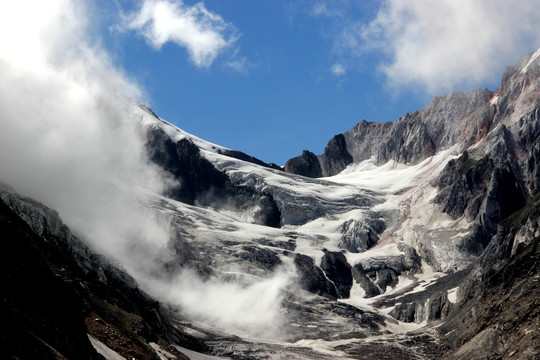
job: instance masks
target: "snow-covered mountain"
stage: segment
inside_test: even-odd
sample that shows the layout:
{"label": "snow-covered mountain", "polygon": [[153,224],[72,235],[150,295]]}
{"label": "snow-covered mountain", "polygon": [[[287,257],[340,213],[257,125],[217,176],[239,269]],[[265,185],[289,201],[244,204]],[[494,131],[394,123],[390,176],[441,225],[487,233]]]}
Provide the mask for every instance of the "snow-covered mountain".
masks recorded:
{"label": "snow-covered mountain", "polygon": [[[74,311],[83,323],[72,324],[82,349],[80,358],[98,358],[93,348],[112,360],[118,353],[127,358],[213,358],[200,353],[238,359],[269,358],[310,359],[341,358],[431,359],[436,358],[533,358],[540,355],[538,304],[538,194],[540,186],[540,50],[524,56],[506,69],[498,91],[478,90],[435,98],[427,107],[387,124],[360,122],[350,130],[331,139],[322,156],[306,151],[281,167],[205,141],[179,129],[140,104],[129,105],[150,164],[158,170],[168,185],[163,191],[108,182],[105,191],[133,195],[151,222],[113,224],[115,229],[129,229],[129,241],[106,245],[74,223],[64,224],[57,212],[13,190],[8,184],[1,187],[2,225],[12,240],[27,238],[41,267],[52,274],[47,279],[83,304]],[[4,270],[13,280],[3,296],[2,308],[17,331],[49,351],[53,359],[58,353],[73,358],[74,351],[61,341],[70,337],[40,333],[52,320],[17,304],[26,296],[17,293],[17,261],[11,261]],[[32,356],[15,343],[6,347],[11,355]],[[24,259],[20,249],[10,248],[6,258]],[[84,338],[84,331],[90,335],[93,349]]]}

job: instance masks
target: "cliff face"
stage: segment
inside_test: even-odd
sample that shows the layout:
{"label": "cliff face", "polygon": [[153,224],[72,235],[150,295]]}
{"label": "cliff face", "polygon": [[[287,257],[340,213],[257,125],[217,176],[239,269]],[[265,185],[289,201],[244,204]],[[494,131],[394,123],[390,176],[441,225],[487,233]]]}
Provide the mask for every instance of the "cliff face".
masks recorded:
{"label": "cliff face", "polygon": [[[372,159],[376,165],[381,165],[391,160],[406,164],[416,164],[440,151],[459,144],[459,149],[463,151],[483,138],[488,132],[493,121],[494,109],[490,104],[490,100],[493,96],[493,92],[486,90],[473,90],[466,93],[454,93],[447,96],[435,97],[427,107],[419,111],[405,115],[395,122],[377,123],[362,121],[346,132],[335,137],[329,142],[323,155],[318,156],[320,166],[323,168],[322,176],[332,176],[340,172],[348,165],[352,163]],[[293,167],[286,167],[286,171],[300,175],[318,177],[318,173],[310,173],[298,171]]]}
{"label": "cliff face", "polygon": [[540,201],[537,195],[528,205],[503,221],[480,259],[458,290],[458,301],[455,309],[439,329],[444,340],[454,349],[451,358],[456,359],[469,359],[508,358],[533,359],[540,355],[540,344],[538,340],[540,324],[540,249],[540,229],[538,221],[540,217]]}
{"label": "cliff face", "polygon": [[[529,121],[521,120],[525,116],[537,116],[531,113],[532,109],[538,108],[538,84],[539,62],[533,53],[523,56],[517,61],[515,66],[508,66],[502,77],[501,87],[495,92],[486,89],[435,97],[427,107],[413,113],[409,113],[394,122],[380,123],[361,121],[351,129],[342,134],[345,141],[339,153],[329,157],[326,153],[318,157],[321,167],[327,169],[322,176],[333,176],[343,170],[342,166],[328,166],[338,161],[346,165],[372,159],[378,166],[392,160],[406,164],[415,164],[433,155],[437,152],[456,146],[455,151],[462,152],[476,144],[498,125],[512,126],[516,121],[521,121],[523,126],[531,126]],[[535,137],[536,128],[526,128],[519,132],[530,134],[529,138],[522,140],[534,147],[534,152],[538,156],[538,145],[531,142]],[[329,142],[328,147],[334,147],[336,137]],[[292,168],[285,171],[309,176],[296,171]]]}
{"label": "cliff face", "polygon": [[[3,242],[0,265],[5,280],[0,291],[0,311],[3,321],[1,326],[0,347],[3,357],[25,359],[104,359],[95,349],[108,348],[126,358],[149,359],[160,359],[150,343],[180,343],[197,349],[204,349],[203,345],[196,339],[175,329],[169,321],[168,312],[157,302],[139,288],[135,280],[123,270],[114,266],[104,257],[95,253],[62,222],[56,212],[33,200],[18,195],[0,184],[0,230]],[[179,352],[176,359],[187,359]]]}

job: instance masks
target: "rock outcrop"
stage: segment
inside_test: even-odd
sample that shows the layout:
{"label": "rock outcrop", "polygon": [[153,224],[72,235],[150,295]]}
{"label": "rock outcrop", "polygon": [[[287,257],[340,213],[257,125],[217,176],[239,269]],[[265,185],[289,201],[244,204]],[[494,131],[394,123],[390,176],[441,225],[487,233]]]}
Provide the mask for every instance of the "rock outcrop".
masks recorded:
{"label": "rock outcrop", "polygon": [[330,140],[325,149],[322,155],[318,157],[319,162],[322,170],[322,176],[326,177],[336,175],[346,168],[347,166],[353,162],[353,158],[348,151],[344,135],[340,133]]}
{"label": "rock outcrop", "polygon": [[[246,187],[234,185],[226,173],[217,169],[211,162],[201,155],[200,150],[191,139],[183,138],[175,143],[160,127],[147,127],[146,132],[146,148],[150,160],[161,168],[171,179],[173,183],[166,191],[165,195],[169,197],[192,205],[196,202],[204,206],[229,207],[245,210],[252,208],[258,208],[253,216],[253,221],[258,224],[274,227],[279,227],[281,223],[281,213],[272,195],[264,193],[258,193]],[[271,168],[278,168],[263,163],[259,160],[239,152],[227,151],[227,155],[257,164],[260,163]]]}
{"label": "rock outcrop", "polygon": [[[56,212],[31,199],[22,197],[2,186],[0,190],[0,230],[5,241],[1,264],[6,281],[0,292],[0,312],[4,318],[0,340],[3,356],[13,356],[17,358],[36,358],[53,359],[64,358],[101,359],[89,341],[88,334],[119,354],[127,358],[160,359],[149,343],[159,341],[179,344],[199,350],[206,350],[205,346],[195,338],[179,331],[170,323],[169,312],[147,294],[140,290],[134,279],[122,270],[111,265],[105,257],[95,254],[63,224]],[[177,353],[177,359],[184,359],[183,355]]]}
{"label": "rock outcrop", "polygon": [[316,266],[312,258],[306,255],[296,254],[294,260],[294,262],[299,274],[299,281],[301,288],[318,295],[329,297],[334,299],[338,297],[336,286],[330,281],[328,279],[320,268]]}
{"label": "rock outcrop", "polygon": [[[322,176],[329,176],[337,174],[352,162],[359,162],[370,159],[379,165],[391,160],[406,164],[415,164],[433,155],[437,152],[448,148],[459,143],[460,149],[464,150],[484,137],[488,132],[492,124],[495,113],[494,109],[489,102],[494,93],[486,89],[482,90],[477,89],[464,93],[454,93],[447,96],[437,97],[425,108],[419,111],[405,115],[395,122],[380,123],[368,122],[364,120],[358,123],[351,129],[342,134],[335,136],[328,144],[324,154],[319,157]],[[305,171],[300,167],[285,167],[285,171],[306,176],[318,177],[319,173],[315,171],[311,172]]]}
{"label": "rock outcrop", "polygon": [[287,161],[284,167],[284,170],[289,173],[315,178],[322,177],[323,173],[318,159],[316,155],[308,150],[304,150],[300,156],[291,159]]}
{"label": "rock outcrop", "polygon": [[342,237],[339,243],[339,247],[354,253],[366,251],[378,242],[380,234],[382,234],[386,228],[385,222],[379,214],[375,213],[373,216],[360,220],[349,219],[342,224],[341,229]]}
{"label": "rock outcrop", "polygon": [[321,268],[325,273],[329,280],[331,280],[335,286],[337,291],[337,296],[340,298],[348,298],[350,295],[350,290],[352,286],[352,273],[350,264],[346,261],[345,255],[341,252],[334,252],[326,251],[321,261]]}
{"label": "rock outcrop", "polygon": [[399,276],[407,276],[417,273],[421,268],[421,258],[413,248],[403,243],[398,243],[398,249],[404,254],[397,256],[373,257],[364,259],[353,266],[352,271],[353,278],[365,292],[364,298],[370,298],[385,293],[388,287],[394,287],[398,284]]}
{"label": "rock outcrop", "polygon": [[[538,222],[540,215],[540,201],[537,195],[526,207],[504,220],[478,262],[459,289],[456,307],[439,329],[444,339],[453,350],[451,359],[487,358],[513,358],[532,359],[540,355],[540,344],[538,340],[540,324],[540,261],[540,229]],[[481,344],[483,353],[478,355],[478,345]]]}

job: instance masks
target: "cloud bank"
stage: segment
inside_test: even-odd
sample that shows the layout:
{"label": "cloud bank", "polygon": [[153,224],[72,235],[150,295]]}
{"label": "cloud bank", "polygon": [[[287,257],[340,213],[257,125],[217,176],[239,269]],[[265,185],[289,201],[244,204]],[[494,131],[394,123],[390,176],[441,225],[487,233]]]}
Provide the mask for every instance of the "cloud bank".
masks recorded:
{"label": "cloud bank", "polygon": [[[140,205],[155,193],[161,193],[172,181],[147,159],[140,123],[142,111],[136,104],[143,96],[139,87],[112,63],[108,54],[93,40],[92,15],[91,3],[65,0],[38,1],[20,0],[15,2],[0,2],[0,179],[21,194],[32,197],[57,211],[64,222],[93,249],[120,264],[152,295],[160,295],[182,309],[185,316],[200,318],[200,314],[223,327],[240,318],[251,319],[239,324],[252,329],[267,329],[270,320],[279,318],[280,291],[286,282],[280,273],[263,281],[264,287],[238,285],[218,286],[213,282],[205,282],[191,273],[181,274],[180,290],[170,277],[161,276],[163,260],[170,256],[169,242],[175,237],[167,221],[153,208]],[[228,309],[237,317],[224,312],[218,304],[209,300],[224,298],[242,306]],[[165,296],[174,290],[182,293],[177,297]],[[261,296],[266,300],[258,304]]]}
{"label": "cloud bank", "polygon": [[139,10],[127,18],[126,28],[137,32],[146,38],[149,44],[159,50],[166,42],[172,42],[187,49],[190,58],[197,67],[209,67],[218,55],[231,46],[237,39],[232,24],[228,23],[220,16],[206,9],[204,3],[198,3],[192,6],[185,5],[182,1],[156,0],[145,0]]}
{"label": "cloud bank", "polygon": [[525,0],[514,2],[503,0],[387,0],[382,2],[374,18],[366,23],[347,17],[348,12],[332,10],[328,2],[323,8],[321,4],[315,9],[324,9],[324,14],[334,17],[338,23],[334,35],[334,53],[339,57],[366,61],[366,56],[374,55],[379,64],[378,69],[385,77],[392,88],[402,90],[411,88],[433,95],[458,89],[474,87],[480,84],[498,81],[505,65],[512,64],[518,56],[535,50],[540,46],[540,32],[537,27],[540,22],[540,7],[537,0]]}

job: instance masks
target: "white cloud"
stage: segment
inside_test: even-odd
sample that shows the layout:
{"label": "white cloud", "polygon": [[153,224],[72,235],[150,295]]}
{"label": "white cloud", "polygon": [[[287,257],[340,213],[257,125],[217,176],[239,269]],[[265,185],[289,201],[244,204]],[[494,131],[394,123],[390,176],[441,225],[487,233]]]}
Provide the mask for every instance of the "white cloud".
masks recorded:
{"label": "white cloud", "polygon": [[505,65],[512,64],[521,54],[536,50],[540,43],[540,7],[537,0],[522,0],[518,2],[503,0],[414,0],[387,0],[382,3],[375,19],[368,24],[340,19],[344,24],[335,39],[336,52],[344,57],[357,58],[375,53],[387,57],[380,64],[379,70],[386,76],[390,85],[396,89],[414,86],[420,90],[432,94],[450,91],[460,87],[474,87],[486,82],[498,81]]}
{"label": "white cloud", "polygon": [[129,16],[126,27],[143,35],[154,48],[159,49],[167,42],[172,42],[186,48],[193,63],[199,67],[209,67],[218,55],[233,44],[237,39],[233,26],[218,15],[206,9],[204,3],[198,3],[192,6],[185,5],[179,0],[175,2],[167,0],[145,0],[138,12]]}
{"label": "white cloud", "polygon": [[6,182],[25,195],[33,197],[58,211],[63,220],[101,252],[126,260],[125,247],[135,239],[160,244],[168,241],[169,235],[164,227],[142,211],[132,190],[141,188],[160,193],[167,185],[162,173],[148,162],[134,109],[127,99],[141,99],[141,90],[112,64],[107,54],[100,48],[90,43],[88,11],[82,3],[65,0],[41,2],[21,0],[16,2],[0,3],[0,119],[0,181]]}
{"label": "white cloud", "polygon": [[332,66],[330,71],[336,76],[340,77],[345,75],[346,74],[346,70],[344,66],[341,64],[337,63]]}

